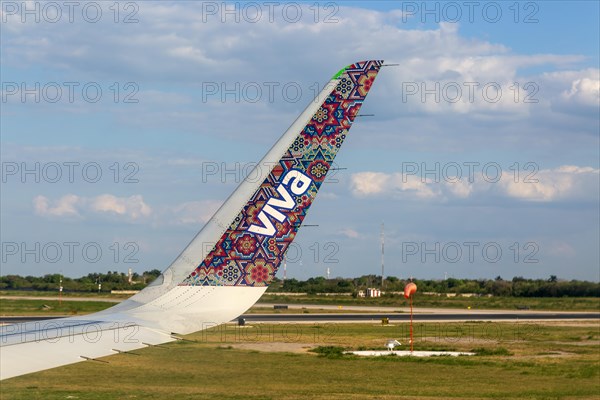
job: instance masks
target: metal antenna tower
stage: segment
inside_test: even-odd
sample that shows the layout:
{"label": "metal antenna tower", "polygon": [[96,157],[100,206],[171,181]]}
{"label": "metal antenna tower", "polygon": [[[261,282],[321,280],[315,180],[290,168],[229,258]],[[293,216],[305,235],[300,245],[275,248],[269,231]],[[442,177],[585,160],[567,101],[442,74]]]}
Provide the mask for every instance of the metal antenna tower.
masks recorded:
{"label": "metal antenna tower", "polygon": [[384,284],[384,235],[384,224],[382,221],[381,228],[381,287],[383,290]]}

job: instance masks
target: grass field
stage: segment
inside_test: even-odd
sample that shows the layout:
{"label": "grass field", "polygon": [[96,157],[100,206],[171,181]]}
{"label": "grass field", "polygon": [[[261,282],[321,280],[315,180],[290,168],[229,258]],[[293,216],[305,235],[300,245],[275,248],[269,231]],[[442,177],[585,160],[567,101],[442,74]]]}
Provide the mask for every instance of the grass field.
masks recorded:
{"label": "grass field", "polygon": [[[581,298],[572,297],[566,298],[526,298],[504,297],[445,297],[419,294],[415,295],[414,303],[416,307],[452,308],[493,309],[500,309],[513,310],[525,306],[532,310],[547,311],[600,311],[600,298],[587,297]],[[408,307],[407,300],[400,295],[377,298],[353,298],[349,296],[320,296],[316,295],[298,296],[283,296],[264,294],[259,301],[263,303],[315,304],[340,305],[365,305],[399,307]]]}
{"label": "grass field", "polygon": [[[124,299],[130,297],[130,295],[120,294],[113,294],[109,292],[63,292],[62,297],[65,298],[82,298],[94,297],[116,299]],[[0,290],[0,296],[13,296],[32,297],[36,296],[45,297],[56,297],[58,300],[58,292],[54,291],[45,291],[23,290]]]}
{"label": "grass field", "polygon": [[0,315],[5,316],[32,315],[38,316],[75,315],[86,314],[99,311],[115,305],[116,303],[93,301],[62,301],[61,305],[58,300],[40,300],[23,298],[25,299],[0,299]]}
{"label": "grass field", "polygon": [[[107,293],[71,293],[65,294],[63,304],[59,305],[57,294],[52,292],[16,291],[0,291],[0,296],[21,297],[23,299],[0,299],[0,315],[71,315],[88,313],[102,310],[114,305],[101,300],[120,300],[127,299],[128,295],[111,295]],[[431,308],[482,309],[496,309],[513,310],[524,307],[534,311],[600,311],[600,298],[523,298],[501,297],[474,297],[470,298],[454,297],[450,298],[418,294],[415,298],[415,308]],[[305,304],[346,306],[350,305],[395,307],[404,308],[408,306],[407,301],[402,296],[387,297],[368,299],[360,298],[356,299],[349,296],[320,296],[316,295],[296,296],[282,296],[266,293],[259,301],[260,303],[277,304]],[[31,300],[33,296],[46,297],[55,297],[57,300]],[[250,312],[274,312],[271,308],[264,307],[259,310],[254,309]],[[69,302],[69,298],[79,300],[89,297],[89,301]],[[290,310],[289,312],[303,312]]]}
{"label": "grass field", "polygon": [[[481,355],[471,357],[415,359],[390,356],[375,358],[361,358],[341,354],[338,348],[353,349],[383,348],[386,339],[395,338],[405,343],[408,332],[406,324],[385,327],[367,324],[315,325],[268,324],[242,328],[231,325],[224,326],[187,336],[196,342],[184,341],[136,351],[138,355],[124,354],[106,358],[108,364],[90,361],[3,381],[1,387],[1,399],[303,399],[600,399],[600,325],[596,321],[584,323],[566,322],[549,324],[465,323],[417,324],[414,349],[474,350]],[[307,350],[331,345],[320,348],[321,356]]]}

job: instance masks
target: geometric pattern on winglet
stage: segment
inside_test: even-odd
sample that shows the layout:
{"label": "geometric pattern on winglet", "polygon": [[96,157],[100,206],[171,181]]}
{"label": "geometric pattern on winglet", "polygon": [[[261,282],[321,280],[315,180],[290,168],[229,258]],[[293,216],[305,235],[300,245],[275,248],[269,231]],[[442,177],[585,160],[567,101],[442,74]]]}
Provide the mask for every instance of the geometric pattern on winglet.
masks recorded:
{"label": "geometric pattern on winglet", "polygon": [[363,61],[351,65],[335,78],[338,82],[335,88],[324,101],[259,187],[209,253],[180,285],[185,286],[267,286],[274,278],[288,248],[294,239],[351,126],[384,61]]}

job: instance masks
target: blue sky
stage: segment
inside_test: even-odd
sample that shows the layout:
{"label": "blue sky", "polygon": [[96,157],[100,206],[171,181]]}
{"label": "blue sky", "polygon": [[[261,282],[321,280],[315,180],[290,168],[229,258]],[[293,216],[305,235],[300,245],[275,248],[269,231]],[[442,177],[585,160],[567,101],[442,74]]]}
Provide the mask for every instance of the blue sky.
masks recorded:
{"label": "blue sky", "polygon": [[70,19],[68,6],[58,1],[59,12],[34,1],[26,14],[18,2],[2,2],[1,202],[2,272],[37,275],[59,272],[76,277],[94,271],[165,269],[248,171],[312,99],[314,93],[342,66],[364,59],[384,59],[399,66],[382,69],[362,111],[376,115],[356,122],[337,159],[341,170],[324,185],[306,221],[319,226],[302,229],[289,255],[288,276],[302,278],[321,275],[350,276],[380,272],[380,228],[385,222],[386,274],[429,278],[517,276],[599,280],[599,129],[598,2],[478,2],[470,20],[468,2],[428,2],[429,14],[421,2],[386,2],[280,3],[270,17],[267,3],[256,2],[229,13],[222,2],[122,2],[117,16],[111,3],[81,3]]}

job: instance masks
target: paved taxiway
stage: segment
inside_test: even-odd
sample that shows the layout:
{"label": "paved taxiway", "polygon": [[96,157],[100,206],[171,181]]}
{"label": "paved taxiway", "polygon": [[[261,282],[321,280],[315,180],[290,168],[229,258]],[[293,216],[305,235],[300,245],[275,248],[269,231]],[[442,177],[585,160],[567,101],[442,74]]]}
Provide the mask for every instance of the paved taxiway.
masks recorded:
{"label": "paved taxiway", "polygon": [[[419,322],[446,321],[493,321],[566,320],[600,320],[600,313],[586,312],[518,312],[496,311],[489,313],[468,313],[464,312],[458,313],[437,313],[415,314],[412,319]],[[325,322],[329,323],[352,322],[367,322],[380,323],[383,318],[388,318],[389,322],[410,321],[410,315],[402,313],[345,313],[341,314],[333,313],[320,314],[316,313],[308,314],[244,314],[239,318],[244,318],[247,323],[253,322],[272,323],[287,323],[291,322],[298,323]],[[5,324],[53,319],[62,317],[34,316],[2,316],[0,320],[0,324]]]}

